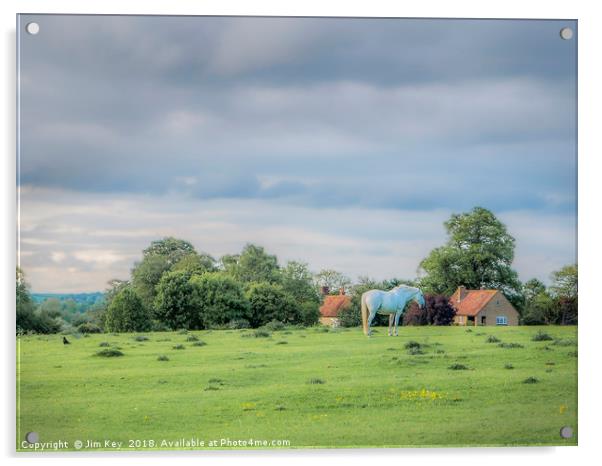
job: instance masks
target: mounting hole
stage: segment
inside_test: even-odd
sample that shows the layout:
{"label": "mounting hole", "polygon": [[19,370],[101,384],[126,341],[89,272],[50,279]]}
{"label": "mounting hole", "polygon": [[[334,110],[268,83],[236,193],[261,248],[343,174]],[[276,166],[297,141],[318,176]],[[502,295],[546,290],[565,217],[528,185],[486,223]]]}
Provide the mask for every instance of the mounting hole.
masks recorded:
{"label": "mounting hole", "polygon": [[34,22],[31,22],[26,25],[26,31],[31,35],[35,35],[39,33],[40,28],[38,23]]}
{"label": "mounting hole", "polygon": [[569,40],[572,39],[573,35],[573,31],[571,28],[567,27],[560,29],[560,37],[565,40]]}
{"label": "mounting hole", "polygon": [[25,436],[26,441],[30,444],[33,444],[39,442],[39,434],[36,432],[28,432]]}
{"label": "mounting hole", "polygon": [[573,437],[573,430],[572,428],[568,426],[565,426],[560,429],[560,436],[563,438],[568,439]]}

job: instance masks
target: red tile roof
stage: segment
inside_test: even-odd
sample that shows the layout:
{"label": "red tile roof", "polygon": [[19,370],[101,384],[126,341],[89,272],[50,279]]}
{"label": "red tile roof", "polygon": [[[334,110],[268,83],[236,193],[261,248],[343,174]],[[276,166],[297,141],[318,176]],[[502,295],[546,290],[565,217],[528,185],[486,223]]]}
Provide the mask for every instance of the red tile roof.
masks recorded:
{"label": "red tile roof", "polygon": [[350,306],[351,302],[351,298],[346,295],[330,295],[324,297],[324,301],[322,306],[320,308],[320,312],[322,317],[338,317],[340,311]]}
{"label": "red tile roof", "polygon": [[476,316],[485,306],[498,292],[498,290],[463,290],[463,297],[458,303],[458,296],[460,292],[459,288],[450,298],[449,302],[456,310],[456,315],[472,316]]}

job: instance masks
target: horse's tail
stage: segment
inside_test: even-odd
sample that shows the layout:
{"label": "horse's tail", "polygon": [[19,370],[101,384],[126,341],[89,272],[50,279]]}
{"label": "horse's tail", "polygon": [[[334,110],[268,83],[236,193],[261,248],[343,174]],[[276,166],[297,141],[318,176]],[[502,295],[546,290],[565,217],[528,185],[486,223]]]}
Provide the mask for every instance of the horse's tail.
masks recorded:
{"label": "horse's tail", "polygon": [[361,315],[363,327],[364,334],[368,336],[368,312],[365,294],[362,294],[361,299]]}

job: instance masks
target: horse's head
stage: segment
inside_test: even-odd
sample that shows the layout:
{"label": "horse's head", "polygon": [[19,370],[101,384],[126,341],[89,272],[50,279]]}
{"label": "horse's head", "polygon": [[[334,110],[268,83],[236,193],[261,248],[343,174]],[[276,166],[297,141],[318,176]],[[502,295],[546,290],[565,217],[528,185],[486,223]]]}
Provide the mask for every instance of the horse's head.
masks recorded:
{"label": "horse's head", "polygon": [[424,308],[425,304],[425,299],[423,294],[422,291],[418,290],[418,291],[413,298],[414,301],[418,304],[420,308]]}

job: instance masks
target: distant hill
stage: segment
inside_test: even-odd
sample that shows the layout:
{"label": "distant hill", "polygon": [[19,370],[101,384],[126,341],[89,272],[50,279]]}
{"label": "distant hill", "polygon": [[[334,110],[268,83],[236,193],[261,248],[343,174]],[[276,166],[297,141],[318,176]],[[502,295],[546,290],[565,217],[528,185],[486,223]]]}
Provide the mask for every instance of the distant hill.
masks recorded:
{"label": "distant hill", "polygon": [[97,304],[101,304],[104,300],[104,293],[100,292],[93,292],[91,293],[32,293],[31,295],[35,303],[40,304],[49,299],[55,299],[62,303],[71,302],[75,303],[79,312],[82,312]]}

